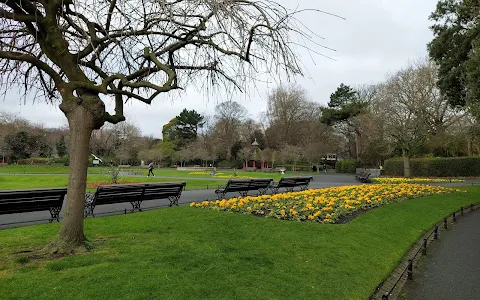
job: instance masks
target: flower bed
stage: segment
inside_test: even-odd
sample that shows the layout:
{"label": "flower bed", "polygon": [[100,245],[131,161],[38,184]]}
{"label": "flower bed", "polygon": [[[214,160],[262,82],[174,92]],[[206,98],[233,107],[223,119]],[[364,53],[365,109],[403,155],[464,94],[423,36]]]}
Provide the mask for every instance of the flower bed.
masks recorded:
{"label": "flower bed", "polygon": [[106,180],[108,181],[89,182],[87,182],[87,188],[95,189],[102,185],[121,184],[138,184],[142,182],[129,181],[127,180],[118,180],[116,181],[118,182],[114,183],[110,180]]}
{"label": "flower bed", "polygon": [[[193,172],[188,172],[189,175],[211,175],[211,172],[197,171]],[[223,174],[225,173],[219,172],[215,173],[218,174]]]}
{"label": "flower bed", "polygon": [[414,198],[445,193],[462,192],[460,190],[442,187],[416,184],[379,184],[375,185],[346,186],[271,195],[240,197],[226,200],[206,201],[199,203],[190,203],[191,207],[207,208],[224,211],[238,212],[260,216],[274,217],[279,219],[328,223],[335,223],[340,218],[351,214],[359,210],[366,210],[386,204]]}
{"label": "flower bed", "polygon": [[445,178],[412,178],[392,177],[377,177],[370,180],[374,183],[390,184],[407,183],[434,183],[459,182],[464,182],[464,180]]}
{"label": "flower bed", "polygon": [[[245,176],[225,175],[224,174],[226,173],[221,172],[217,172],[214,176],[213,174],[213,178],[226,179],[250,179],[254,177]],[[210,177],[211,173],[209,172],[204,172],[198,171],[196,172],[190,172],[187,174],[192,175],[209,175]]]}

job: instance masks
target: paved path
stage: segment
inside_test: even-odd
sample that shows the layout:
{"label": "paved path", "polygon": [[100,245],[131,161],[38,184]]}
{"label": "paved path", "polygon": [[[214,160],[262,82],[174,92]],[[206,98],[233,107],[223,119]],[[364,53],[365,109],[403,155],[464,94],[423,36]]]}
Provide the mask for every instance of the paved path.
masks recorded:
{"label": "paved path", "polygon": [[442,231],[439,237],[439,241],[434,243],[428,250],[427,256],[422,262],[419,270],[414,270],[414,280],[409,282],[404,288],[404,294],[400,299],[417,300],[448,300],[476,300],[480,299],[480,210],[477,210],[464,217],[458,218],[456,223],[448,231]]}
{"label": "paved path", "polygon": [[[5,225],[0,225],[0,229],[43,223],[46,223],[50,217],[50,213],[47,211],[43,211],[39,212],[35,212],[16,214],[0,215],[0,224],[7,224]],[[335,174],[321,174],[317,175],[314,175],[314,179],[308,188],[321,188],[335,186],[349,185],[358,184],[353,175]],[[211,200],[216,199],[216,196],[213,189],[197,190],[189,190],[187,185],[187,190],[183,192],[179,202],[180,205],[185,205],[195,201]],[[95,214],[98,216],[109,213],[113,211],[118,211],[115,213],[121,213],[125,208],[129,209],[131,208],[129,203],[117,203],[119,204],[100,205],[95,208]],[[169,202],[168,199],[163,199],[159,200],[154,200],[144,201],[141,207],[146,209],[156,207],[167,207]],[[63,218],[63,207],[59,217]],[[231,193],[226,196],[236,196],[235,194]],[[178,180],[178,178],[172,178],[172,181]]]}

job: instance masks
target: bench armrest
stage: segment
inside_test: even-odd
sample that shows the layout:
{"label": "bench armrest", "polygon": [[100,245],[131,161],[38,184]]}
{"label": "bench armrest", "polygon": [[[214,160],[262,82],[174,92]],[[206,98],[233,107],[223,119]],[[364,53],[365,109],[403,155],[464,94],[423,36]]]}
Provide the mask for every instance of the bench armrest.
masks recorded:
{"label": "bench armrest", "polygon": [[88,205],[92,203],[94,201],[95,195],[94,193],[85,193],[85,204]]}
{"label": "bench armrest", "polygon": [[217,187],[217,191],[220,190],[222,190],[226,188],[227,184],[223,185],[218,185]]}

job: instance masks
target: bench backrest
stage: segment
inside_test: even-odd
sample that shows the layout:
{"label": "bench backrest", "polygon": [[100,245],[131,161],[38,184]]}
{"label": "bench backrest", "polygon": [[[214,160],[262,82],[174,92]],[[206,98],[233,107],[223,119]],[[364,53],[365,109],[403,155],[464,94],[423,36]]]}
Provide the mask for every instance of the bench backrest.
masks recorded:
{"label": "bench backrest", "polygon": [[313,177],[282,177],[278,184],[278,187],[294,187],[304,185],[308,185],[311,180],[313,180]]}
{"label": "bench backrest", "polygon": [[142,196],[144,184],[120,184],[118,185],[104,185],[98,187],[94,197],[95,205],[118,203],[140,200]]}
{"label": "bench backrest", "polygon": [[145,200],[162,199],[170,197],[179,197],[181,194],[186,184],[185,182],[175,182],[171,183],[155,183],[147,184],[146,183],[143,198]]}
{"label": "bench backrest", "polygon": [[61,207],[64,199],[67,192],[67,188],[54,188],[50,189],[43,189],[21,190],[12,190],[0,191],[0,214],[6,214],[28,212],[48,210],[52,207]]}
{"label": "bench backrest", "polygon": [[245,191],[248,191],[249,189],[251,179],[245,180],[241,180],[237,179],[235,180],[229,180],[226,186],[225,187],[225,192]]}
{"label": "bench backrest", "polygon": [[268,188],[273,180],[274,179],[252,179],[250,183],[250,185],[249,189],[251,190],[255,190]]}
{"label": "bench backrest", "polygon": [[245,191],[262,189],[263,188],[267,188],[273,180],[274,179],[246,179],[244,180],[237,179],[233,180],[229,180],[225,188],[225,192]]}
{"label": "bench backrest", "polygon": [[173,183],[162,183],[140,184],[127,184],[109,185],[99,186],[95,194],[95,205],[118,203],[168,198],[171,196],[180,196],[183,189],[186,184],[185,182],[175,182]]}

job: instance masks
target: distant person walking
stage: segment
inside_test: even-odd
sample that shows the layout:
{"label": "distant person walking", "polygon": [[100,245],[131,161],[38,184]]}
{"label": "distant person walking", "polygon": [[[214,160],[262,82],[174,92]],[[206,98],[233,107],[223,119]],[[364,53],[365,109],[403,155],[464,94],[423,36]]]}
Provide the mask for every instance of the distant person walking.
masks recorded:
{"label": "distant person walking", "polygon": [[323,172],[326,173],[327,173],[327,165],[325,164],[323,164]]}
{"label": "distant person walking", "polygon": [[150,174],[152,174],[154,178],[155,176],[153,172],[154,166],[154,165],[153,161],[149,163],[148,168],[148,175],[147,175],[149,178]]}

